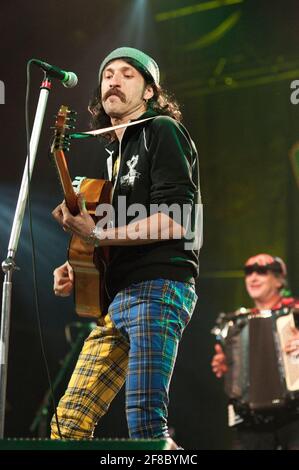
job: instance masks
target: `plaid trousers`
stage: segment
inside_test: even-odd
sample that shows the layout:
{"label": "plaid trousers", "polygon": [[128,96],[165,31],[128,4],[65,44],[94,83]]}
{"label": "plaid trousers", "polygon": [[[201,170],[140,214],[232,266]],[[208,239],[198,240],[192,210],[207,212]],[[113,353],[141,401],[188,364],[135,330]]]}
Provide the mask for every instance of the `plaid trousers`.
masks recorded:
{"label": "plaid trousers", "polygon": [[[118,293],[111,304],[107,314],[99,319],[99,323],[86,340],[65,394],[61,399],[57,408],[59,426],[63,438],[74,439],[88,439],[92,437],[97,422],[107,411],[111,402],[126,381],[126,414],[130,438],[149,438],[168,437],[167,418],[169,387],[176,359],[178,346],[182,334],[192,315],[197,299],[194,284],[162,279],[157,279],[134,284]],[[53,417],[51,438],[55,439],[59,438],[55,417]]]}

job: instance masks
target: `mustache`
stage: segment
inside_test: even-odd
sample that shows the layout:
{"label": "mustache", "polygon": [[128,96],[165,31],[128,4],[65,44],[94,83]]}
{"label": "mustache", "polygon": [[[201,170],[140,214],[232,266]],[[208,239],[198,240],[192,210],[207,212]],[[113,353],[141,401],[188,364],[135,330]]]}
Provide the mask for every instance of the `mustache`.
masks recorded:
{"label": "mustache", "polygon": [[106,101],[109,97],[110,96],[115,95],[119,97],[121,101],[125,103],[126,102],[126,98],[124,94],[117,88],[111,88],[105,93],[103,97],[103,101]]}

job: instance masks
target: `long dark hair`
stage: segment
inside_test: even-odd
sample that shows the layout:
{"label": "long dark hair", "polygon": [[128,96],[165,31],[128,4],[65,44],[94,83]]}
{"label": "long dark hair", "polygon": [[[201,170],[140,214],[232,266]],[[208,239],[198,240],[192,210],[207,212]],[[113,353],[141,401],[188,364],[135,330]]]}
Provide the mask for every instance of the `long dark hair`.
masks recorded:
{"label": "long dark hair", "polygon": [[[130,64],[140,72],[144,78],[146,85],[150,85],[153,89],[154,93],[152,98],[147,101],[147,109],[155,111],[159,115],[164,115],[169,116],[179,122],[182,120],[182,114],[179,105],[173,96],[167,93],[168,92],[158,85],[154,84],[152,77],[148,74],[146,70],[141,67],[140,64],[132,59],[125,58],[124,60]],[[89,110],[91,114],[91,128],[94,129],[102,128],[111,126],[110,118],[106,113],[102,105],[101,98],[101,85],[98,85],[94,91],[91,99],[89,103]],[[105,138],[109,140],[113,140],[114,134],[105,134]]]}

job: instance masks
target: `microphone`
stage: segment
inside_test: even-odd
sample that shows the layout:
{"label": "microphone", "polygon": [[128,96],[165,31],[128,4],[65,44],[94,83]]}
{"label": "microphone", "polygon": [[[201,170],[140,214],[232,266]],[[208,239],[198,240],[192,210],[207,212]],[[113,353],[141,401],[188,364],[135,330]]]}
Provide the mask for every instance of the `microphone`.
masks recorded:
{"label": "microphone", "polygon": [[70,88],[71,88],[76,86],[78,82],[78,78],[76,74],[72,72],[68,72],[61,69],[57,67],[37,59],[32,59],[31,62],[46,71],[49,76],[59,79],[65,87]]}

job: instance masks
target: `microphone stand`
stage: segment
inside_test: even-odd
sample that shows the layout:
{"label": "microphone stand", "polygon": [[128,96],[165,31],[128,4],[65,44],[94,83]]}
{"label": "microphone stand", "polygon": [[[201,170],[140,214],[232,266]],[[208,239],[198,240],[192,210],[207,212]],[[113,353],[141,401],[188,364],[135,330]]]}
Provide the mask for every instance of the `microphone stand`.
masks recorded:
{"label": "microphone stand", "polygon": [[[24,216],[28,195],[28,190],[33,170],[40,136],[46,108],[48,97],[51,87],[51,81],[46,73],[41,84],[39,99],[36,111],[30,142],[29,153],[30,151],[30,158],[27,157],[26,161],[15,213],[8,246],[8,251],[6,259],[2,263],[2,269],[5,274],[4,278],[2,296],[1,326],[0,335],[0,440],[4,437],[5,412],[7,377],[9,336],[10,328],[11,303],[12,293],[12,275],[15,270],[19,270],[15,262],[15,258]],[[29,181],[28,174],[31,176]],[[28,164],[30,166],[28,173]]]}

